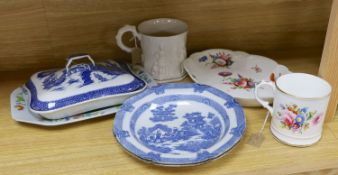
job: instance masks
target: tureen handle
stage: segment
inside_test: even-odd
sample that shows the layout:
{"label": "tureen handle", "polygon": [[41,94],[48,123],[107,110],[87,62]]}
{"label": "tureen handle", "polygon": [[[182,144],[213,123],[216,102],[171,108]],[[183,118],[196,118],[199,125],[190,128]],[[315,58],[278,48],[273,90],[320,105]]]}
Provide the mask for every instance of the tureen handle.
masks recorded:
{"label": "tureen handle", "polygon": [[94,61],[91,57],[91,56],[87,54],[83,54],[83,55],[70,56],[68,59],[68,61],[66,65],[66,70],[68,73],[69,67],[72,63],[74,60],[80,60],[78,59],[88,58],[95,67],[95,63]]}

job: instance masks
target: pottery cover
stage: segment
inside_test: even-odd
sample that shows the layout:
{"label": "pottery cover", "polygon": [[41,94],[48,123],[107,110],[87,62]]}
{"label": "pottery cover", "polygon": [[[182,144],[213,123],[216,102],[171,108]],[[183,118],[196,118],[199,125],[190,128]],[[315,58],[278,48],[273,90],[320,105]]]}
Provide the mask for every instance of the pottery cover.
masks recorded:
{"label": "pottery cover", "polygon": [[109,96],[118,96],[144,88],[145,82],[135,76],[122,68],[118,63],[111,61],[97,64],[78,64],[59,70],[48,70],[35,73],[25,85],[31,95],[31,109],[38,111],[47,111],[61,108],[75,104]]}

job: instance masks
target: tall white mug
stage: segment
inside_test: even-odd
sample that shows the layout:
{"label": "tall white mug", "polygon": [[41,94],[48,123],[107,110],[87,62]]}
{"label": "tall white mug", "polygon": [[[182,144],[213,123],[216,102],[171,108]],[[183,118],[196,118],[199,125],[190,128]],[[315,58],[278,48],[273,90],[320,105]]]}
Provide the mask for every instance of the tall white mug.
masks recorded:
{"label": "tall white mug", "polygon": [[116,36],[117,45],[123,50],[127,52],[132,52],[132,48],[128,47],[122,43],[122,38],[123,34],[127,32],[131,32],[140,42],[142,50],[142,61],[145,71],[151,75],[152,75],[155,80],[162,82],[176,81],[184,78],[186,74],[182,65],[183,60],[186,58],[186,42],[187,38],[188,28],[187,24],[181,20],[168,18],[159,18],[144,21],[140,23],[137,27],[129,25],[120,28]]}
{"label": "tall white mug", "polygon": [[[321,137],[322,133],[323,124],[331,91],[331,87],[328,82],[316,76],[303,73],[292,73],[281,76],[274,82],[267,82],[263,81],[255,87],[255,92],[256,100],[269,110],[272,115],[271,124],[270,128],[273,135],[280,141],[286,144],[294,146],[309,146],[319,141]],[[263,100],[257,96],[257,92],[262,85],[270,85],[274,90],[274,95],[273,106],[270,106],[268,102]]]}

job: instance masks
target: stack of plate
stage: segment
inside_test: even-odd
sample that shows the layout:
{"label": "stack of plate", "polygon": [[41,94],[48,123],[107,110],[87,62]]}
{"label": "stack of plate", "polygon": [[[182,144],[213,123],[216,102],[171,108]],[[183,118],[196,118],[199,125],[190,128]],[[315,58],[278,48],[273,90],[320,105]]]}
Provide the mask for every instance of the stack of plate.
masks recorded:
{"label": "stack of plate", "polygon": [[[109,114],[117,111],[119,105],[128,98],[142,91],[146,88],[146,83],[142,80],[123,68],[117,62],[109,61],[97,64],[93,61],[89,55],[79,55],[71,57],[67,63],[66,68],[58,70],[50,70],[38,72],[31,76],[30,80],[21,88],[16,89],[12,94],[11,100],[12,102],[12,115],[15,120],[28,123],[47,125],[52,125],[56,123],[60,124],[64,124]],[[93,62],[90,64],[76,64],[71,66],[73,60],[81,59],[86,58]],[[45,121],[53,121],[53,123]]]}
{"label": "stack of plate", "polygon": [[209,86],[192,83],[182,84],[166,84],[150,88],[139,94],[130,98],[124,102],[120,110],[116,114],[113,131],[118,142],[131,154],[140,159],[154,164],[166,166],[187,166],[200,164],[220,157],[229,151],[239,142],[243,135],[246,127],[245,117],[241,106],[237,103],[235,99],[223,92]]}

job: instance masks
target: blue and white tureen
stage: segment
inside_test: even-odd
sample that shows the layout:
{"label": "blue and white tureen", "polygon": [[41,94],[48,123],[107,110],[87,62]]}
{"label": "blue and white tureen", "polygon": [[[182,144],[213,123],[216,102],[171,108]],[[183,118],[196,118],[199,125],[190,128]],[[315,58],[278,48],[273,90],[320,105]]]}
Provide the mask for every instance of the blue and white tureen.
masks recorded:
{"label": "blue and white tureen", "polygon": [[[28,90],[30,97],[30,110],[35,113],[49,119],[57,119],[82,113],[101,108],[120,104],[127,98],[140,92],[145,89],[146,83],[126,70],[122,69],[118,63],[112,61],[96,64],[89,55],[80,55],[78,56],[70,57],[68,61],[65,69],[57,70],[50,70],[38,72],[31,76],[30,80],[25,84],[25,88]],[[83,58],[88,58],[91,62],[91,64],[81,64],[71,65],[73,60],[81,59]]]}
{"label": "blue and white tureen", "polygon": [[125,101],[115,117],[113,132],[118,142],[130,153],[141,160],[163,166],[188,166],[200,164],[220,157],[233,148],[241,139],[244,133],[246,126],[245,117],[242,108],[236,101],[236,100],[224,92],[209,86],[191,83],[184,83],[180,84],[166,84],[153,87]]}

